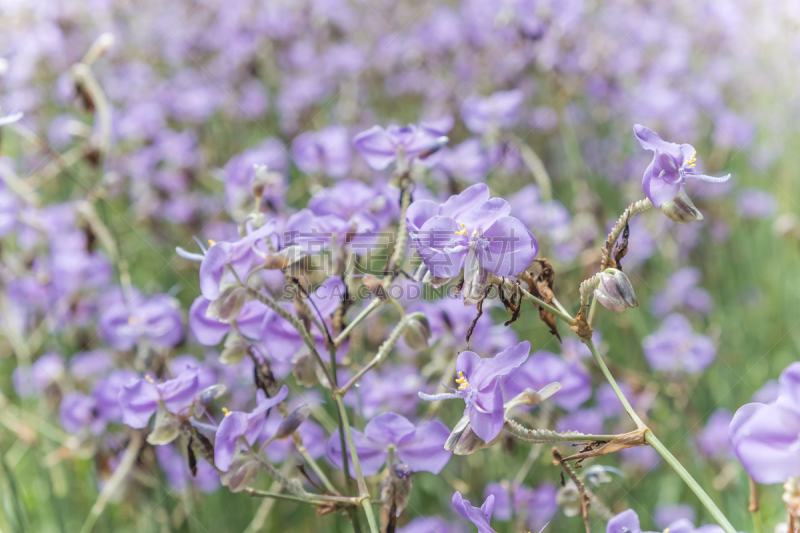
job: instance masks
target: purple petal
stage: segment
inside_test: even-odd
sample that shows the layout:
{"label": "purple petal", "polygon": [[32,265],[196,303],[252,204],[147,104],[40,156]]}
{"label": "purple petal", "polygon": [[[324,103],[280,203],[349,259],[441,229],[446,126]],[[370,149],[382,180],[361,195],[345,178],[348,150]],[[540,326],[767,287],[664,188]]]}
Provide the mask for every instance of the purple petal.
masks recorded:
{"label": "purple petal", "polygon": [[188,368],[177,377],[157,385],[157,388],[168,411],[174,414],[179,414],[181,410],[193,404],[196,395],[199,390],[198,368]]}
{"label": "purple petal", "polygon": [[502,217],[495,222],[483,233],[483,237],[489,241],[488,249],[481,250],[480,262],[483,267],[499,276],[508,276],[517,274],[525,270],[535,258],[538,252],[538,242],[532,234],[518,219],[511,217]]}
{"label": "purple petal", "polygon": [[524,341],[514,346],[506,349],[493,357],[480,360],[471,376],[469,376],[470,384],[477,389],[480,390],[491,385],[492,380],[500,376],[504,376],[516,368],[523,364],[529,355],[531,346],[529,341]]}
{"label": "purple petal", "polygon": [[468,212],[477,208],[490,199],[490,192],[488,186],[484,183],[477,183],[467,188],[460,193],[449,197],[448,200],[443,203],[440,208],[439,214],[443,216],[448,216],[454,218],[459,218]]}
{"label": "purple petal", "polygon": [[777,400],[778,404],[797,411],[800,410],[800,362],[794,362],[787,367],[782,373],[779,378],[780,390],[780,394]]}
{"label": "purple petal", "polygon": [[800,413],[779,405],[769,405],[750,413],[746,420],[740,423],[736,420],[731,423],[737,425],[734,432],[734,451],[747,472],[758,482],[764,484],[782,483],[789,478],[800,474]]}
{"label": "purple petal", "polygon": [[144,379],[140,379],[122,387],[119,393],[119,403],[122,410],[122,419],[123,423],[133,428],[138,429],[146,427],[150,418],[155,412],[158,406],[159,394],[156,385]]}
{"label": "purple petal", "polygon": [[456,277],[460,272],[469,249],[467,237],[456,233],[463,228],[451,217],[437,216],[427,221],[420,230],[416,238],[417,251],[425,264],[431,271],[434,276],[444,278]]}
{"label": "purple petal", "polygon": [[227,243],[219,243],[210,247],[203,259],[199,270],[200,286],[202,295],[211,302],[220,296],[220,284],[223,277],[225,266],[230,262],[231,246]]}
{"label": "purple petal", "polygon": [[425,222],[439,214],[440,205],[431,200],[416,200],[408,208],[406,214],[406,221],[409,232],[418,232]]}
{"label": "purple petal", "polygon": [[403,416],[393,413],[385,413],[373,419],[366,425],[364,433],[373,442],[384,446],[395,445],[405,437],[415,432],[415,426]]}
{"label": "purple petal", "polygon": [[637,515],[633,510],[629,509],[615,516],[608,522],[606,532],[609,533],[641,533],[641,526]]}
{"label": "purple petal", "polygon": [[468,380],[472,379],[476,374],[476,370],[481,360],[482,360],[480,356],[474,352],[470,351],[462,351],[457,358],[457,363],[456,372],[462,372]]}
{"label": "purple petal", "polygon": [[207,317],[206,314],[210,301],[205,298],[201,295],[196,298],[191,307],[189,313],[189,325],[192,332],[200,344],[207,346],[214,346],[218,345],[230,330],[230,325],[215,320]]}
{"label": "purple petal", "polygon": [[373,170],[383,170],[389,166],[396,158],[396,148],[385,130],[381,127],[377,125],[356,135],[353,140],[355,148]]}
{"label": "purple petal", "polygon": [[443,448],[451,431],[439,421],[433,420],[421,425],[411,434],[406,435],[398,444],[396,451],[397,457],[409,466],[413,472],[425,471],[437,474],[441,471],[450,459],[451,452]]}
{"label": "purple petal", "polygon": [[643,182],[644,191],[655,207],[659,207],[664,203],[673,200],[680,192],[683,186],[680,182],[670,183],[661,178],[657,178],[647,179],[647,176]]}
{"label": "purple petal", "polygon": [[237,439],[244,435],[248,425],[247,414],[240,412],[233,412],[226,416],[219,425],[215,438],[214,461],[217,467],[223,471],[227,471],[238,445]]}
{"label": "purple petal", "polygon": [[494,385],[486,390],[480,391],[471,402],[466,411],[469,417],[470,423],[475,434],[487,443],[491,442],[502,430],[504,422],[504,413],[502,391],[498,380]]}
{"label": "purple petal", "polygon": [[[358,456],[363,476],[367,476],[376,474],[385,462],[388,453],[385,448],[379,445],[378,446],[362,433],[351,428],[351,432]],[[328,440],[326,450],[327,456],[330,462],[340,469],[343,468],[341,449],[341,442],[338,429],[336,429]],[[355,472],[349,452],[349,444],[347,444],[348,456],[348,465],[351,476],[355,477]]]}

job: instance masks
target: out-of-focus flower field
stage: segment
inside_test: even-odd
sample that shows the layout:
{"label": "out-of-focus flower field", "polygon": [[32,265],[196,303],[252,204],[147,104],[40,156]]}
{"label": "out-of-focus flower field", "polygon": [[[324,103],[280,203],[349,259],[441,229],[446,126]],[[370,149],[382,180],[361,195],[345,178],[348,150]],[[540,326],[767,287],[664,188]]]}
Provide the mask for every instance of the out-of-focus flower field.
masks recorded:
{"label": "out-of-focus flower field", "polygon": [[2,0],[0,12],[0,532],[469,532],[559,532],[782,533],[800,530],[800,70],[800,3],[795,0],[41,0]]}

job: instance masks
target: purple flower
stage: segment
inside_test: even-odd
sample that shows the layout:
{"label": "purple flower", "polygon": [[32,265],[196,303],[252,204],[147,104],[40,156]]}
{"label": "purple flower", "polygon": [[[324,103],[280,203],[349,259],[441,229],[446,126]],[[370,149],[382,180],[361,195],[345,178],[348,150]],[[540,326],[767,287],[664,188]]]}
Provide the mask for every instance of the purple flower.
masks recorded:
{"label": "purple flower", "polygon": [[612,518],[607,525],[606,533],[643,533],[640,524],[638,516],[631,508],[622,512]]}
{"label": "purple flower", "polygon": [[442,148],[440,158],[437,167],[442,170],[449,176],[455,177],[470,183],[473,183],[484,178],[489,167],[489,162],[484,151],[480,139],[474,138],[470,138],[451,149]]}
{"label": "purple flower", "polygon": [[523,486],[518,488],[515,492],[514,497],[514,505],[518,515],[527,513],[527,520],[528,526],[532,531],[545,528],[551,518],[555,515],[559,508],[557,500],[557,494],[558,490],[554,484],[548,482],[544,482],[534,489]]}
{"label": "purple flower", "polygon": [[403,365],[392,367],[385,366],[378,371],[367,373],[362,379],[359,387],[350,391],[345,397],[345,402],[354,407],[360,406],[364,417],[370,419],[383,412],[391,411],[410,416],[415,414],[418,401],[417,393],[425,384],[417,368],[411,365]]}
{"label": "purple flower", "polygon": [[338,179],[346,176],[350,167],[351,148],[347,130],[344,126],[334,126],[327,127],[315,132],[308,131],[300,134],[293,141],[291,147],[292,157],[299,168],[304,172],[310,174],[323,173],[330,177]]}
{"label": "purple flower", "polygon": [[501,129],[507,129],[516,125],[520,116],[520,112],[525,96],[520,89],[505,91],[498,91],[487,97],[483,97],[476,95],[469,96],[463,102],[461,108],[462,119],[469,130],[475,133],[484,133],[494,128]]}
{"label": "purple flower", "polygon": [[[300,425],[297,431],[307,451],[312,458],[317,459],[326,453],[326,432],[322,427],[310,420],[305,420]],[[268,459],[274,463],[281,463],[294,452],[295,448],[292,439],[274,440],[267,445],[264,452]],[[269,414],[259,440],[265,441],[275,434],[284,420],[278,412]]]}
{"label": "purple flower", "polygon": [[696,517],[696,513],[692,507],[686,504],[658,504],[654,511],[654,521],[658,527],[665,528],[669,526],[672,532],[672,525],[680,520],[684,520],[693,523]]}
{"label": "purple flower", "polygon": [[71,375],[77,379],[86,380],[107,374],[109,370],[113,367],[113,362],[111,354],[106,350],[100,349],[78,353],[69,361],[69,370]]}
{"label": "purple flower", "polygon": [[695,168],[697,163],[696,156],[696,150],[689,143],[680,145],[662,140],[655,132],[637,123],[633,129],[634,133],[642,148],[654,152],[654,157],[643,176],[643,187],[646,194],[656,208],[672,200],[682,192],[685,192],[685,183],[687,179],[693,179],[715,183],[725,182],[730,178],[730,174],[722,177],[713,177],[698,173]]}
{"label": "purple flower", "polygon": [[780,393],[775,404],[750,403],[741,407],[734,416],[729,428],[729,436],[734,452],[750,476],[759,483],[768,484],[781,483],[790,477],[800,475],[800,455],[797,451],[800,447],[800,362],[791,363],[779,377]]}
{"label": "purple flower", "polygon": [[[352,437],[358,454],[363,474],[368,476],[378,473],[387,458],[389,445],[395,447],[395,455],[399,461],[406,464],[413,472],[425,471],[437,474],[442,470],[450,458],[451,453],[443,448],[450,432],[445,425],[435,420],[426,422],[416,427],[407,419],[394,413],[385,413],[371,420],[366,426],[363,433],[351,428]],[[328,440],[327,449],[328,459],[339,468],[343,468],[339,432],[337,428]],[[353,464],[349,462],[352,476],[354,475]]]}
{"label": "purple flower", "polygon": [[501,378],[524,363],[530,353],[530,343],[525,341],[513,347],[509,348],[491,358],[481,359],[475,352],[465,351],[459,354],[456,366],[459,388],[452,393],[430,395],[420,392],[418,396],[427,401],[434,401],[446,399],[462,399],[466,402],[464,413],[468,417],[474,433],[488,444],[502,431],[504,423],[503,395],[501,387]]}
{"label": "purple flower", "polygon": [[[231,330],[231,324],[221,322],[207,316],[207,311],[211,302],[201,295],[196,298],[189,311],[189,323],[190,329],[200,344],[207,346],[217,346]],[[270,310],[266,305],[256,300],[251,300],[244,304],[241,311],[236,319],[236,324],[239,332],[244,336],[252,340],[260,340],[261,328],[265,316]]]}
{"label": "purple flower", "polygon": [[592,393],[590,376],[580,362],[568,363],[555,354],[544,351],[538,351],[523,365],[503,378],[502,383],[505,399],[509,400],[527,388],[540,390],[550,383],[557,382],[561,384],[561,389],[554,394],[551,401],[568,411],[573,411],[590,398]]}
{"label": "purple flower", "polygon": [[355,148],[373,170],[383,170],[396,160],[400,151],[407,158],[419,155],[423,152],[445,143],[447,139],[435,126],[431,127],[422,122],[419,128],[412,123],[404,127],[393,125],[385,129],[377,125],[356,135],[353,140]]}
{"label": "purple flower", "polygon": [[697,436],[697,441],[700,448],[707,456],[716,458],[723,459],[730,455],[732,451],[730,441],[727,434],[727,430],[733,418],[732,413],[726,409],[721,408],[714,411],[706,425]]}
{"label": "purple flower", "polygon": [[488,186],[483,183],[478,183],[466,188],[460,193],[449,197],[442,205],[432,200],[418,200],[413,202],[407,210],[406,215],[407,230],[413,239],[425,223],[436,216],[445,216],[458,219],[471,211],[479,208],[489,200],[490,192]]}
{"label": "purple flower", "polygon": [[459,491],[453,494],[452,503],[458,513],[471,522],[477,527],[479,533],[495,533],[490,524],[491,517],[494,507],[495,498],[492,494],[486,499],[483,505],[479,508],[472,506],[469,501],[463,499]]}
{"label": "purple flower", "polygon": [[757,188],[751,187],[740,192],[736,201],[737,211],[742,218],[753,219],[767,219],[774,215],[777,210],[777,202],[774,196],[767,192]]}
{"label": "purple flower", "polygon": [[169,412],[177,415],[194,403],[196,393],[199,392],[198,370],[194,367],[186,370],[175,378],[156,384],[149,376],[129,383],[119,391],[119,403],[122,410],[122,420],[124,424],[137,429],[146,427],[150,418],[156,411],[161,401]]}
{"label": "purple flower", "polygon": [[556,424],[556,431],[563,432],[572,430],[587,434],[601,434],[603,431],[603,417],[601,412],[597,409],[579,409],[559,419]]}
{"label": "purple flower", "polygon": [[495,483],[489,483],[484,487],[483,496],[485,502],[490,497],[494,497],[494,502],[493,513],[495,519],[501,521],[507,521],[511,519],[512,515],[512,505],[508,484],[493,482]]}
{"label": "purple flower", "polygon": [[463,529],[440,517],[434,516],[421,516],[411,520],[406,526],[396,529],[397,533],[463,533]]}
{"label": "purple flower", "polygon": [[[511,209],[508,203],[500,198],[492,198],[469,210],[454,209],[465,205],[461,202],[471,202],[482,196],[482,188],[468,188],[470,195],[453,197],[440,207],[441,212],[447,210],[452,214],[432,216],[424,222],[417,233],[411,235],[418,253],[434,277],[441,278],[455,278],[463,267],[465,280],[464,293],[465,303],[473,303],[481,298],[490,272],[500,276],[511,276],[524,271],[534,259],[538,251],[538,243],[529,230],[517,219],[508,215]],[[420,209],[424,215],[417,211],[411,213],[415,220],[420,220],[433,211],[428,203]]]}
{"label": "purple flower", "polygon": [[709,313],[713,305],[712,299],[708,292],[697,286],[703,276],[699,269],[692,267],[687,267],[675,271],[669,278],[663,291],[654,297],[652,307],[654,314],[662,317],[677,308],[685,307],[704,315]]}
{"label": "purple flower", "polygon": [[178,344],[183,339],[183,319],[179,310],[176,300],[170,296],[163,294],[147,298],[137,296],[130,304],[120,301],[109,306],[101,315],[98,326],[101,337],[114,349],[124,351],[132,349],[141,339],[145,339],[157,348],[169,348]]}
{"label": "purple flower", "polygon": [[220,477],[212,465],[203,460],[197,460],[197,475],[192,475],[189,471],[186,459],[182,455],[173,445],[155,446],[155,454],[169,484],[176,491],[182,491],[188,482],[193,483],[202,493],[213,493],[220,485]]}
{"label": "purple flower", "polygon": [[261,434],[268,410],[282,402],[288,396],[288,389],[285,384],[274,397],[267,398],[261,390],[257,390],[257,407],[249,413],[236,411],[227,413],[217,429],[214,448],[214,460],[216,467],[223,471],[227,471],[237,449],[241,444],[238,439],[243,436],[251,446]]}
{"label": "purple flower", "polygon": [[[392,219],[396,217],[398,203],[395,197],[394,191],[382,190],[376,186],[371,187],[360,181],[352,179],[346,179],[339,182],[332,187],[316,192],[308,202],[308,207],[317,217],[334,216],[356,227],[358,232],[376,232],[388,225]],[[316,229],[321,232],[326,231],[323,227]],[[329,220],[327,224],[337,225]],[[342,234],[341,243],[345,240]]]}
{"label": "purple flower", "polygon": [[701,372],[714,361],[716,354],[716,348],[712,340],[707,336],[694,333],[690,322],[681,314],[672,314],[667,317],[657,331],[645,338],[643,342],[644,354],[650,366],[654,369],[667,372],[685,372],[691,374],[696,374]]}
{"label": "purple flower", "polygon": [[22,398],[29,398],[45,390],[51,383],[56,382],[60,379],[64,371],[64,361],[60,354],[50,352],[42,355],[29,367],[24,367],[20,366],[16,367],[12,373],[12,383],[17,394]]}
{"label": "purple flower", "polygon": [[61,425],[65,431],[73,434],[77,434],[87,427],[93,435],[98,435],[104,430],[106,422],[98,417],[97,403],[94,397],[75,391],[68,394],[63,398],[59,408],[59,417]]}

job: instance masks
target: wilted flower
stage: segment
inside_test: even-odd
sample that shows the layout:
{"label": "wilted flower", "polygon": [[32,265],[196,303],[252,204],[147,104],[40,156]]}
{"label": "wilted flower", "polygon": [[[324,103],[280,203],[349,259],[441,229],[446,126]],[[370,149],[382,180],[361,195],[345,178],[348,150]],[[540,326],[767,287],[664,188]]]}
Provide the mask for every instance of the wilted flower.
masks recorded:
{"label": "wilted flower", "polygon": [[[351,432],[364,475],[372,475],[378,472],[387,459],[389,446],[394,447],[397,459],[408,466],[413,471],[426,471],[437,474],[443,469],[450,457],[450,452],[444,449],[444,444],[450,431],[440,422],[435,420],[427,422],[415,427],[408,419],[393,413],[385,413],[371,420],[366,426],[363,433],[351,428]],[[339,432],[337,428],[328,440],[327,449],[328,459],[339,468],[343,468]],[[353,468],[351,461],[348,467]]]}
{"label": "wilted flower", "polygon": [[458,375],[456,382],[460,387],[452,393],[430,395],[420,392],[419,397],[427,401],[436,401],[446,399],[463,399],[466,403],[464,413],[469,418],[469,422],[475,434],[486,443],[490,442],[501,432],[504,422],[503,396],[501,386],[501,378],[526,361],[530,351],[530,342],[524,341],[516,346],[507,349],[491,358],[483,359],[474,352],[465,351],[458,355],[456,367]]}
{"label": "wilted flower", "polygon": [[[698,211],[695,216],[691,213],[691,209],[697,210],[685,194],[685,183],[687,179],[692,179],[715,183],[725,182],[730,178],[730,174],[720,177],[714,177],[701,174],[696,171],[697,160],[695,148],[688,144],[680,145],[662,140],[655,132],[637,123],[633,129],[634,133],[642,148],[652,151],[654,155],[653,160],[645,171],[643,178],[643,187],[647,196],[657,208],[676,199],[680,204],[674,207],[675,214],[669,218],[681,222],[688,222],[691,216],[702,218]],[[680,215],[681,211],[685,211],[684,220]]]}

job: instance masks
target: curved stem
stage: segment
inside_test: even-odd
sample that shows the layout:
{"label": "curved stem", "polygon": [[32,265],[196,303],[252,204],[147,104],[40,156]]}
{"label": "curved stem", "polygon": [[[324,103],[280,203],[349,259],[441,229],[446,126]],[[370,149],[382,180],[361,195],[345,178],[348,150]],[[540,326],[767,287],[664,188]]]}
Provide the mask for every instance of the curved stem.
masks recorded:
{"label": "curved stem", "polygon": [[636,424],[639,429],[645,429],[644,436],[645,440],[678,474],[700,500],[705,507],[726,533],[736,533],[736,531],[721,511],[706,493],[683,466],[656,437],[652,431],[647,427],[634,410],[622,392],[596,348],[590,337],[586,337],[581,340],[588,346],[604,375],[618,397],[626,411]]}
{"label": "curved stem", "polygon": [[704,506],[723,529],[727,533],[736,533],[736,531],[721,511],[706,493],[683,466],[656,437],[650,429],[645,430],[645,439],[664,459],[678,474],[695,494]]}
{"label": "curved stem", "polygon": [[376,297],[370,303],[359,315],[354,318],[334,340],[334,344],[337,348],[345,341],[355,327],[360,323],[373,311],[379,307],[384,302]]}

